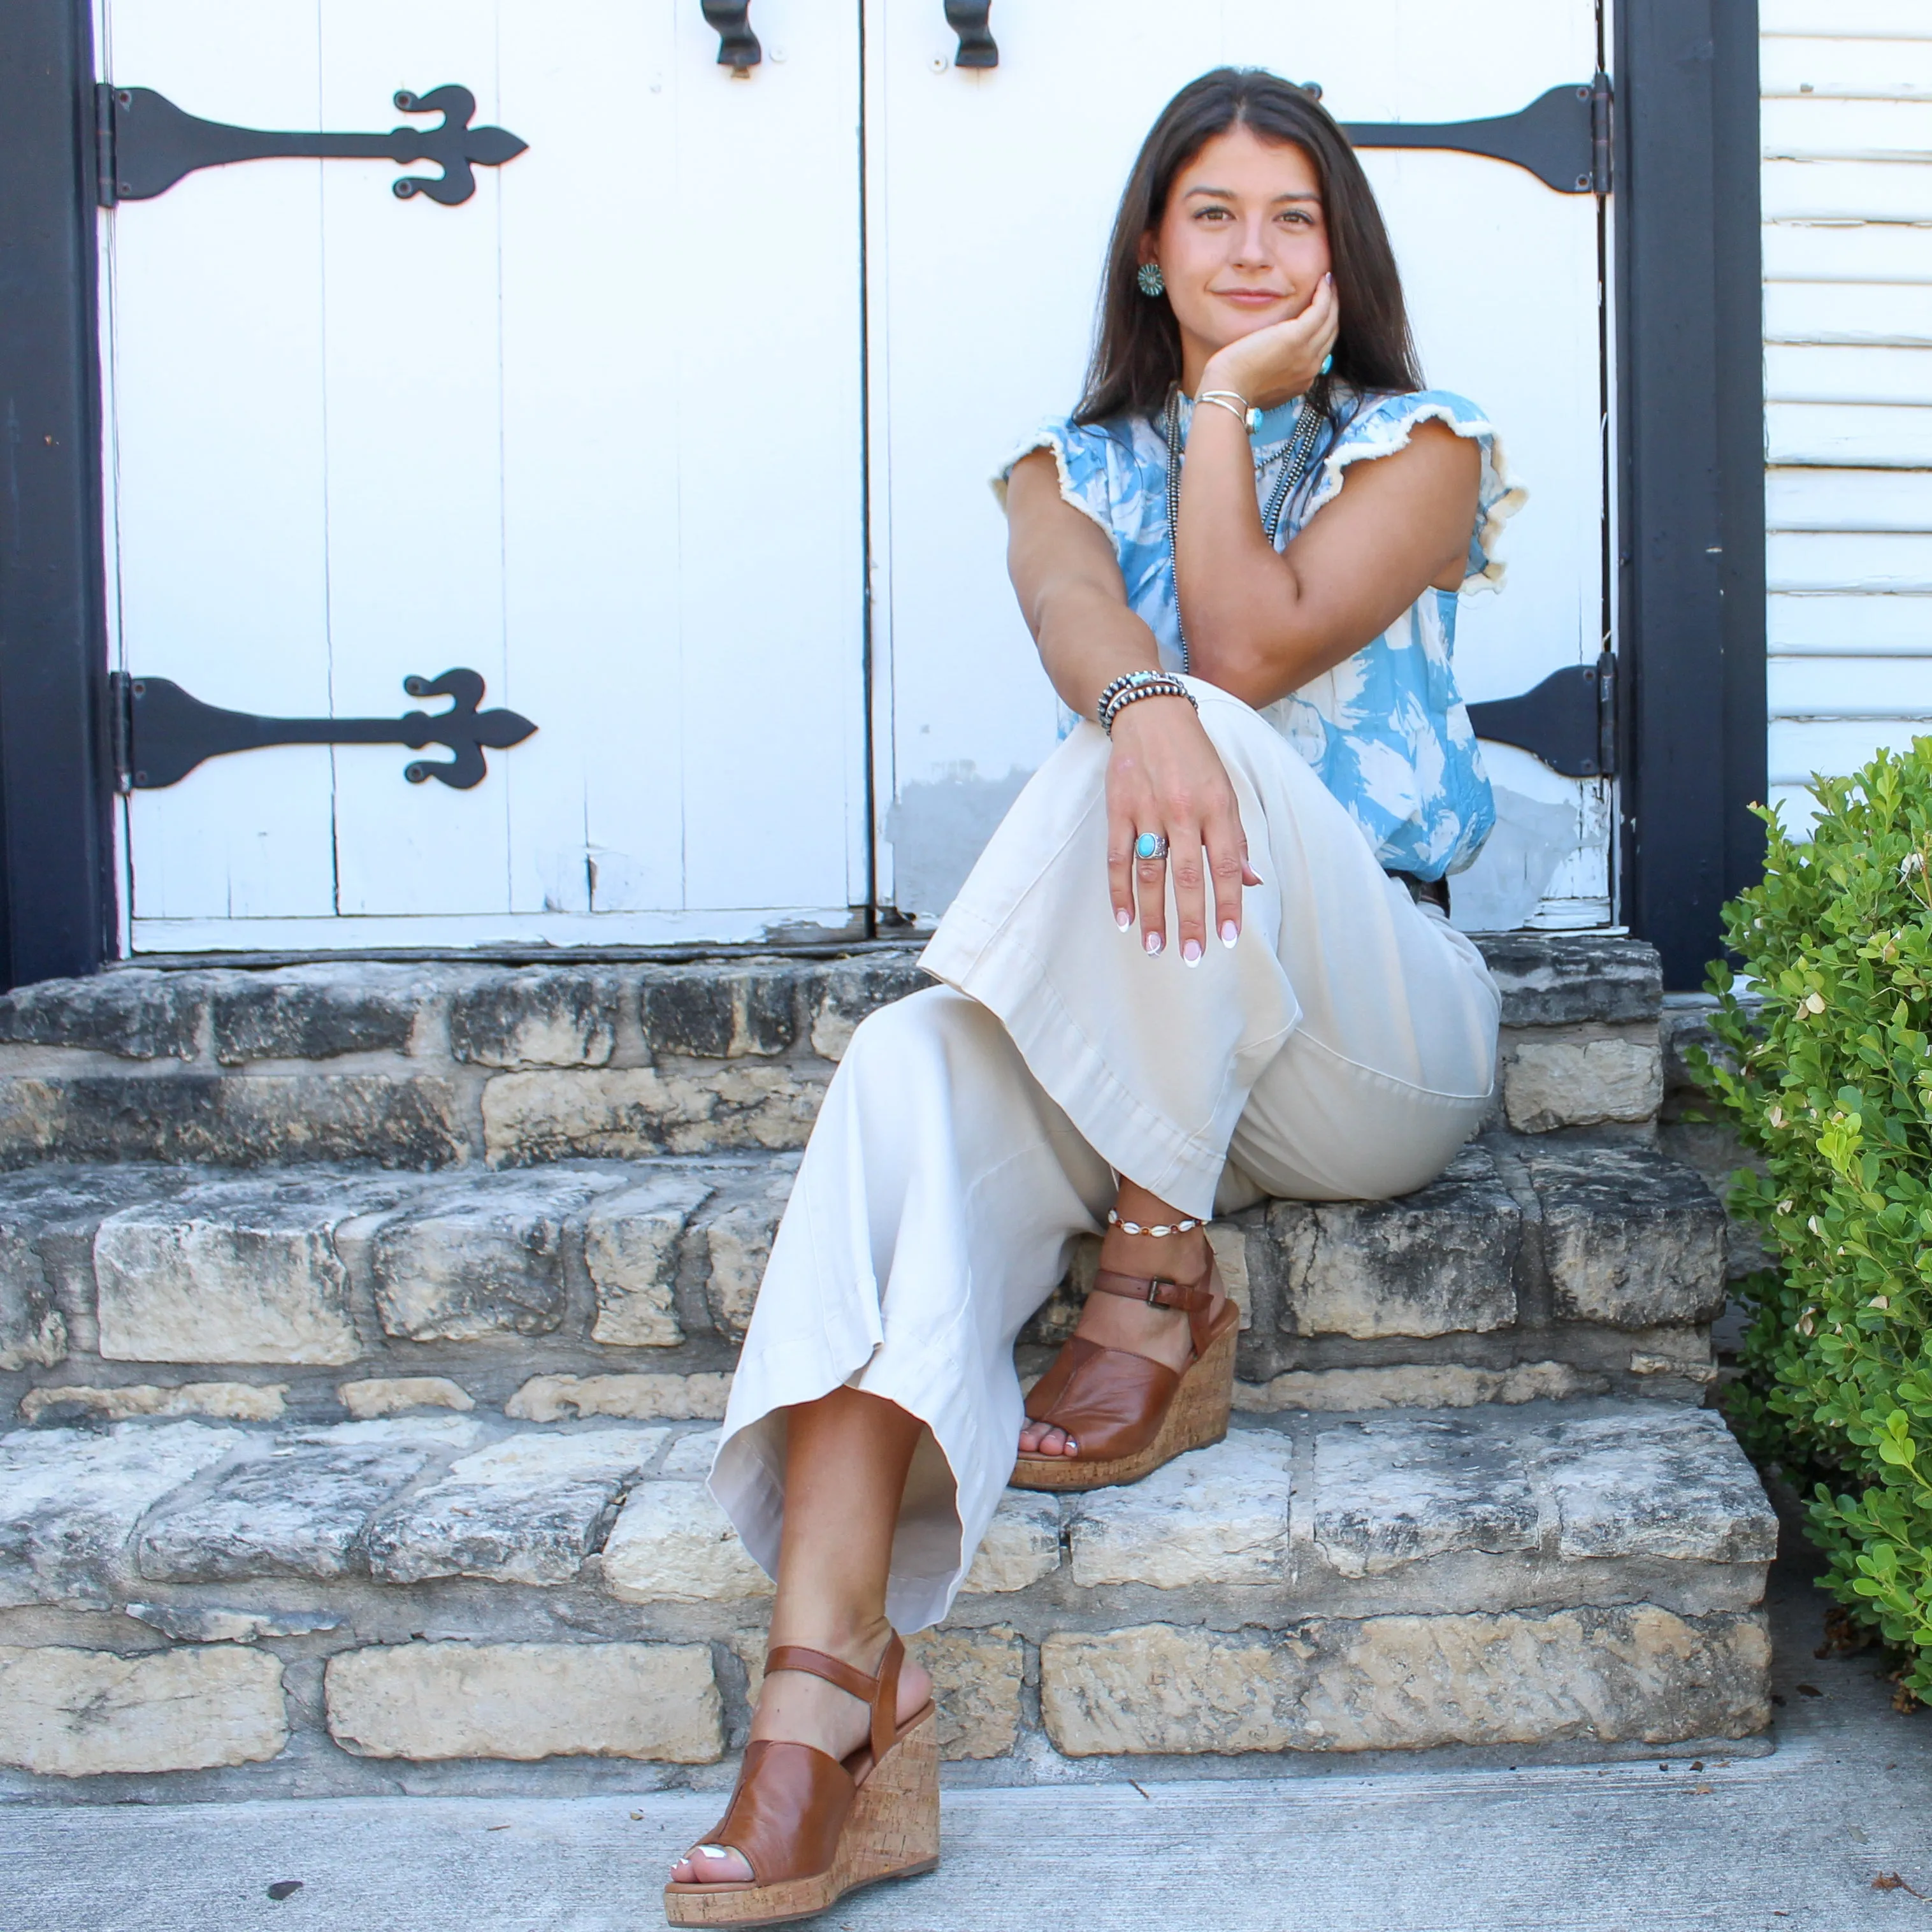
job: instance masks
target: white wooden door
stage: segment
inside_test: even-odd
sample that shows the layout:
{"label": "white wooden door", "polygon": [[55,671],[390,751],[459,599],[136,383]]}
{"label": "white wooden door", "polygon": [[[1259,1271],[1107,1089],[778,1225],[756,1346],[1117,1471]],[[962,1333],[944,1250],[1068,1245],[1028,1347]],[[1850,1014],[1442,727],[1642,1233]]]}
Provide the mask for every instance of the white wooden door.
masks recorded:
{"label": "white wooden door", "polygon": [[302,746],[214,758],[172,788],[133,793],[124,823],[136,949],[727,940],[848,929],[866,890],[858,34],[856,7],[759,0],[764,64],[735,80],[692,0],[100,0],[103,75],[208,119],[259,128],[382,131],[399,121],[392,94],[458,82],[529,147],[455,207],[394,198],[390,161],[265,160],[209,170],[103,216],[109,534],[119,665],[231,710],[291,717],[394,717],[413,707],[401,680],[466,665],[538,728],[470,791],[404,782],[401,746]]}
{"label": "white wooden door", "polygon": [[[875,718],[882,753],[880,874],[889,900],[917,920],[940,912],[1004,807],[1055,743],[1058,712],[1004,578],[1003,524],[985,478],[1024,430],[1072,406],[1081,385],[1105,242],[1138,143],[1166,100],[1190,78],[1222,62],[1259,65],[1324,88],[1324,104],[1342,121],[1448,122],[1515,112],[1554,86],[1587,82],[1599,63],[1594,0],[1003,0],[991,16],[1000,58],[992,70],[956,69],[939,6],[920,0],[867,0],[869,274],[875,608]],[[1557,194],[1521,168],[1460,153],[1366,150],[1362,156],[1391,228],[1428,380],[1471,396],[1490,412],[1530,498],[1504,538],[1508,587],[1463,601],[1456,653],[1460,683],[1471,701],[1516,695],[1562,667],[1594,662],[1604,640],[1602,371],[1598,207],[1592,196]],[[1561,778],[1520,750],[1486,747],[1501,822],[1481,860],[1455,882],[1457,922],[1469,927],[1598,925],[1610,918],[1610,785]]]}

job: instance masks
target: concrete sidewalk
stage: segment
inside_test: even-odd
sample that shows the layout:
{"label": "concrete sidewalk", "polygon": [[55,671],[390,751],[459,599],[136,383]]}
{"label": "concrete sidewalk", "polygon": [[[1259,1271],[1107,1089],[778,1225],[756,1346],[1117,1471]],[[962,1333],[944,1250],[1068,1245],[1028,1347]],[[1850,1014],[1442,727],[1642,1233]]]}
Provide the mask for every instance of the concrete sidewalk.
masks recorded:
{"label": "concrete sidewalk", "polygon": [[[1809,1586],[1808,1560],[1774,1573],[1778,1750],[1768,1757],[1502,1769],[1440,1768],[1277,1779],[949,1792],[944,1867],[931,1877],[856,1895],[819,1922],[832,1932],[1003,1932],[1030,1926],[1106,1932],[1192,1924],[1221,1932],[1646,1932],[1680,1926],[1708,1932],[1864,1932],[1864,1928],[1931,1927],[1932,1854],[1932,1714],[1898,1717],[1872,1656],[1816,1659],[1825,1600]],[[657,1891],[671,1856],[715,1822],[716,1798],[680,1794],[554,1802],[393,1798],[158,1807],[0,1808],[0,1926],[14,1932],[613,1932],[661,1924]],[[268,1888],[290,1880],[302,1886],[279,1903]]]}

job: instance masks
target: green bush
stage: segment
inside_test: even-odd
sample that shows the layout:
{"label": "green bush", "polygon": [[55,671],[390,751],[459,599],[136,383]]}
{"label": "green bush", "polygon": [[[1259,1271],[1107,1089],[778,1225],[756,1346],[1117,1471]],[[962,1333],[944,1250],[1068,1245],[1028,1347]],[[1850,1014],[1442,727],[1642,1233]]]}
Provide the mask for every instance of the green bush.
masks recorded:
{"label": "green bush", "polygon": [[1692,1054],[1700,1082],[1720,1101],[1766,1171],[1739,1174],[1732,1204],[1760,1226],[1780,1264],[1745,1285],[1753,1315],[1727,1407],[1748,1449],[1814,1492],[1809,1522],[1829,1558],[1828,1586],[1855,1617],[1906,1654],[1906,1687],[1932,1700],[1932,737],[1900,756],[1883,754],[1851,778],[1818,781],[1812,788],[1822,808],[1808,844],[1794,844],[1771,812],[1765,880],[1726,908],[1726,942],[1751,983],[1713,968],[1720,1055]]}

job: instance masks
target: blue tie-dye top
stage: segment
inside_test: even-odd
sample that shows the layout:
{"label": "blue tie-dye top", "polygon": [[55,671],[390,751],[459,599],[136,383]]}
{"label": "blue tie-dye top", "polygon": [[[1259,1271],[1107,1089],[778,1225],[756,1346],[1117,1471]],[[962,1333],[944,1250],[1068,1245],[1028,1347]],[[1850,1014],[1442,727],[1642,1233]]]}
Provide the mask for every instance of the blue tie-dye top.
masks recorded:
{"label": "blue tie-dye top", "polygon": [[[1378,638],[1263,712],[1352,814],[1385,867],[1432,880],[1468,866],[1496,820],[1490,788],[1451,667],[1458,592],[1430,588]],[[1060,418],[1042,425],[1000,472],[998,489],[1021,456],[1044,447],[1055,452],[1063,496],[1097,523],[1112,540],[1130,606],[1154,630],[1164,666],[1178,670],[1181,657],[1167,518],[1166,440],[1159,423],[1125,417],[1088,428]],[[1324,427],[1306,475],[1285,508],[1278,539],[1283,547],[1342,487],[1346,466],[1400,450],[1418,422],[1436,419],[1479,446],[1483,463],[1464,591],[1501,584],[1504,567],[1490,554],[1500,526],[1524,497],[1508,477],[1493,427],[1471,402],[1445,391],[1357,395],[1338,389],[1336,408],[1343,428]],[[1293,400],[1264,413],[1253,436],[1258,500],[1264,506],[1279,477],[1298,411]],[[1183,400],[1184,437],[1192,406]]]}

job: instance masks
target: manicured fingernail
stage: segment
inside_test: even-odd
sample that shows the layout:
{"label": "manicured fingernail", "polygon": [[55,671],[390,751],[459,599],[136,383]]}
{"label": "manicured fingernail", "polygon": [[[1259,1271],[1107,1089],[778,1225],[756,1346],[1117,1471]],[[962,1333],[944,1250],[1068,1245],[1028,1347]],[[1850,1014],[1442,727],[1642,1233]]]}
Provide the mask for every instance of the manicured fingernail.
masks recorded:
{"label": "manicured fingernail", "polygon": [[1202,956],[1203,949],[1200,941],[1190,938],[1184,942],[1182,950],[1184,961],[1190,967],[1198,965]]}
{"label": "manicured fingernail", "polygon": [[1232,920],[1223,922],[1220,929],[1220,936],[1225,946],[1232,948],[1237,944],[1239,928]]}
{"label": "manicured fingernail", "polygon": [[1123,932],[1128,930],[1132,924],[1132,914],[1126,908],[1117,908],[1114,912],[1118,928]]}
{"label": "manicured fingernail", "polygon": [[1146,936],[1144,942],[1145,951],[1150,956],[1158,955],[1162,950],[1164,941],[1163,935],[1157,932],[1150,932]]}

